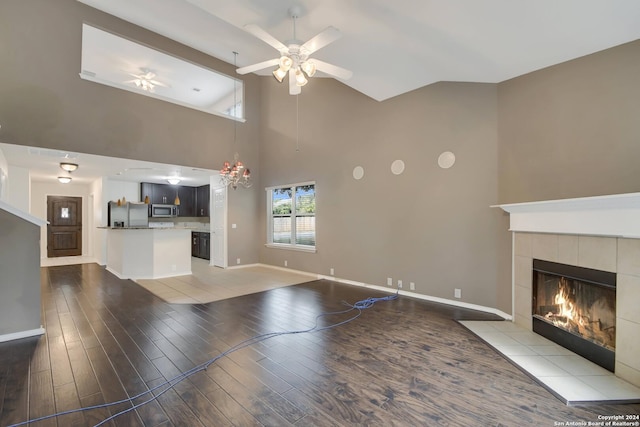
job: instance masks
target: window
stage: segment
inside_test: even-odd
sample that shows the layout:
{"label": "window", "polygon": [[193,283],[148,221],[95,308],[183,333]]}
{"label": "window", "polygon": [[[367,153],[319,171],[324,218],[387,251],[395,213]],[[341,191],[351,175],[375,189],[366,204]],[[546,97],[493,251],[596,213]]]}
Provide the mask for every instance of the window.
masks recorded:
{"label": "window", "polygon": [[267,246],[311,251],[315,251],[316,236],[315,219],[315,182],[267,188],[268,227]]}

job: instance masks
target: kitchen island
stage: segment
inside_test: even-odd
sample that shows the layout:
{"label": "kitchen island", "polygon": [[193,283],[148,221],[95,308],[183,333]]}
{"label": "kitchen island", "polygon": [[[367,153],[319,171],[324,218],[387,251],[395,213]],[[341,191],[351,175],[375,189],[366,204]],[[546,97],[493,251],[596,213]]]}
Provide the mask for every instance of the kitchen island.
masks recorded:
{"label": "kitchen island", "polygon": [[183,228],[111,227],[107,229],[107,265],[106,269],[121,279],[154,279],[191,274],[191,230]]}

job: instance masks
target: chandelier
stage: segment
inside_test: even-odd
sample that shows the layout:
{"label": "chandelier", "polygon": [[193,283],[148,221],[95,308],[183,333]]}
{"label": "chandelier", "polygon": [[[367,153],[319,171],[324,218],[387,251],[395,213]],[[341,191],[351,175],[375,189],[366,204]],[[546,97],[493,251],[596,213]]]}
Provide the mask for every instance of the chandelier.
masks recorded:
{"label": "chandelier", "polygon": [[[221,183],[225,186],[231,187],[235,190],[239,185],[245,188],[248,188],[252,186],[250,170],[239,160],[239,154],[236,152],[234,156],[234,162],[225,161],[219,173]],[[234,127],[234,136],[233,141],[234,147],[236,146],[237,134],[237,105],[237,97],[236,80],[234,80],[234,104],[232,109],[229,110],[233,113]],[[236,65],[238,52],[234,52],[234,65]]]}
{"label": "chandelier", "polygon": [[228,161],[224,161],[223,167],[220,171],[221,181],[225,186],[229,186],[235,190],[240,185],[245,188],[251,187],[252,183],[250,179],[250,170],[244,166],[244,165],[239,159],[239,154],[235,152],[233,165]]}

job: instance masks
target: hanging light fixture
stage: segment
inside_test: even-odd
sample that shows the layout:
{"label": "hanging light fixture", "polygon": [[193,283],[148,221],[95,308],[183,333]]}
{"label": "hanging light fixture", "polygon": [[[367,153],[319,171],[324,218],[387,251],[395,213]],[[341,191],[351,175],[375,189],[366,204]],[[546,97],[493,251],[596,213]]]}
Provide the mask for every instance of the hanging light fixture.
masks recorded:
{"label": "hanging light fixture", "polygon": [[[225,161],[222,168],[219,173],[222,184],[230,187],[235,190],[239,185],[246,188],[251,187],[252,183],[250,179],[250,171],[239,159],[239,155],[236,151],[234,155],[234,160],[233,164],[228,161]],[[236,82],[234,79],[234,105],[231,111],[233,111],[234,129],[234,137],[233,142],[234,148],[236,147],[237,133],[237,95]],[[237,52],[234,52],[234,66],[237,66]],[[283,76],[286,75],[286,70]]]}
{"label": "hanging light fixture", "polygon": [[78,168],[78,164],[73,163],[69,163],[63,162],[64,163],[60,163],[60,168],[68,172],[72,172],[76,170]]}
{"label": "hanging light fixture", "polygon": [[313,61],[309,59],[309,51],[296,40],[296,21],[300,10],[293,8],[289,11],[293,21],[293,39],[288,49],[288,53],[281,56],[279,62],[279,68],[272,72],[274,76],[281,84],[288,73],[293,74],[296,86],[301,87],[308,83],[307,77],[312,78],[316,71],[316,65]]}
{"label": "hanging light fixture", "polygon": [[77,170],[78,166],[78,164],[65,162],[61,162],[59,165],[61,169],[62,169],[67,172],[68,176],[58,176],[57,179],[60,183],[65,184],[69,184],[72,180],[71,176],[69,176],[73,171]]}

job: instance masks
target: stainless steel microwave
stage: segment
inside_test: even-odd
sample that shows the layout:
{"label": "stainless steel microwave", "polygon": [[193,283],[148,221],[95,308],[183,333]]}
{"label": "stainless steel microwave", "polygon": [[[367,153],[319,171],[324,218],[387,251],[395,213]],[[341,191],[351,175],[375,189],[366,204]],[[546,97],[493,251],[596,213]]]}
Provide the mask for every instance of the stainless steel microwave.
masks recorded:
{"label": "stainless steel microwave", "polygon": [[151,204],[150,207],[150,217],[177,217],[177,205],[157,204]]}

